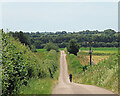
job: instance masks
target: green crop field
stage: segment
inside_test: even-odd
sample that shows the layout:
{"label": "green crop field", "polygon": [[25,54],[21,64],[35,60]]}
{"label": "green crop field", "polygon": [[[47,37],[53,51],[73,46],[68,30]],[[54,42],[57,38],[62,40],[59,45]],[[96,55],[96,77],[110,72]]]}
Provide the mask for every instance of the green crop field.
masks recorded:
{"label": "green crop field", "polygon": [[[112,47],[108,48],[110,47],[105,47],[93,48],[92,46],[93,54],[98,53],[104,53],[102,54],[109,53],[107,54],[117,53],[118,52],[118,48],[114,47]],[[85,48],[84,47],[80,48],[81,53],[82,52],[86,52],[85,53],[87,52],[88,53],[89,51],[89,47]]]}
{"label": "green crop field", "polygon": [[[105,47],[95,48],[92,47],[92,55],[100,56],[104,57],[102,56],[109,55],[107,56],[112,55],[113,55],[117,53],[118,53],[118,48],[114,47],[109,47],[111,48],[107,47],[109,48]],[[78,54],[80,55],[84,54],[82,55],[89,55],[89,48],[88,47],[86,48],[82,48],[84,47],[80,48],[80,50]]]}
{"label": "green crop field", "polygon": [[[102,50],[107,51],[114,50],[118,50],[118,48],[114,47],[96,47],[98,48],[92,47],[92,50],[97,50],[101,51]],[[81,47],[80,50],[89,50],[89,47]]]}
{"label": "green crop field", "polygon": [[[41,52],[46,51],[46,49],[36,49],[37,52]],[[64,50],[64,48],[59,48],[59,50]]]}
{"label": "green crop field", "polygon": [[66,48],[59,48],[59,50],[64,50]]}
{"label": "green crop field", "polygon": [[37,52],[42,52],[47,50],[45,49],[37,49],[36,48]]}

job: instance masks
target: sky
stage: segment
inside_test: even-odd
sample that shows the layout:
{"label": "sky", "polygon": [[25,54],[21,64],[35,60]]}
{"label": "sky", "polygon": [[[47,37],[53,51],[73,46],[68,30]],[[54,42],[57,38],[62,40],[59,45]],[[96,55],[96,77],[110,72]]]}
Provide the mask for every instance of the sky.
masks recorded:
{"label": "sky", "polygon": [[6,29],[7,28],[11,31],[19,31],[21,30],[25,32],[37,32],[35,31],[46,32],[66,31],[70,32],[74,31],[91,30],[100,30],[113,29],[117,31],[118,31],[118,3],[116,2],[4,2],[0,3],[0,11],[1,9],[0,21],[2,21],[2,28]]}

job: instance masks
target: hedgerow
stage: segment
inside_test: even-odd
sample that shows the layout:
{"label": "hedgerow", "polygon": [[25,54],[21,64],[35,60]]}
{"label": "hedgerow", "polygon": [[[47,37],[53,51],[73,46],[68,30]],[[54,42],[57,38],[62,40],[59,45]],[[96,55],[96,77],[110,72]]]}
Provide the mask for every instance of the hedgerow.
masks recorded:
{"label": "hedgerow", "polygon": [[22,44],[17,40],[15,40],[12,36],[8,36],[10,35],[6,33],[2,33],[2,48],[3,46],[2,53],[2,95],[5,96],[13,94],[17,94],[18,90],[19,87],[24,84],[25,85],[27,85],[28,80],[33,77],[40,78],[42,78],[44,73],[46,72],[40,67],[40,64],[38,58],[36,58],[36,55],[29,49],[30,48]]}

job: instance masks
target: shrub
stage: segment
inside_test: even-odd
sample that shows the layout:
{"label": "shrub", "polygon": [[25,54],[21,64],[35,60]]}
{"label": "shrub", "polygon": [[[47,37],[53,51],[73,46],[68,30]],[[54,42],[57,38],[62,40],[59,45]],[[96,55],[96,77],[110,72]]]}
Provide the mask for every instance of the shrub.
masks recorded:
{"label": "shrub", "polygon": [[16,40],[12,37],[7,34],[3,33],[2,34],[2,44],[3,48],[2,57],[2,66],[3,64],[2,69],[2,95],[8,96],[6,95],[16,94],[19,87],[24,84],[25,85],[27,85],[27,82],[29,78],[34,77],[38,77],[39,72],[41,75],[43,72],[39,64],[39,60],[37,59],[35,55],[30,49],[30,48],[22,44],[17,40]]}
{"label": "shrub", "polygon": [[59,47],[57,45],[51,42],[49,42],[49,44],[48,42],[44,48],[48,51],[53,50],[51,49],[56,50],[57,53],[59,50],[58,51]]}
{"label": "shrub", "polygon": [[79,52],[80,45],[73,39],[71,41],[70,39],[68,46],[67,47],[67,51],[71,53],[70,54],[78,55],[77,54],[77,52]]}

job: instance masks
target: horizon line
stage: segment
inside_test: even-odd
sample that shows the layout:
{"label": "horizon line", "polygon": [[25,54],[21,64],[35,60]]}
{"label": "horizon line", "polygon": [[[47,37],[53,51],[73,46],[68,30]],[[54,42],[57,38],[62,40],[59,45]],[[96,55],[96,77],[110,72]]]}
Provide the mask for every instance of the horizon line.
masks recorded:
{"label": "horizon line", "polygon": [[11,32],[9,31],[14,32],[18,31],[17,32],[23,31],[21,32],[34,32],[32,33],[37,32],[41,32],[39,33],[44,32],[52,32],[52,33],[65,31],[68,32],[74,32],[87,31],[87,30],[91,31],[95,31],[102,32],[109,29],[113,30],[116,32],[119,32],[111,28],[108,28],[108,29],[100,30],[95,29],[95,30],[86,29],[84,30],[78,30],[74,31],[66,30],[62,30],[50,31],[45,31],[47,30],[41,31],[37,30],[35,31],[31,31],[19,30],[13,30],[15,31],[7,29],[2,29],[6,32]]}
{"label": "horizon line", "polygon": [[120,0],[16,0],[18,1],[14,0],[1,0],[0,2],[7,2],[5,3],[10,2],[119,2]]}

